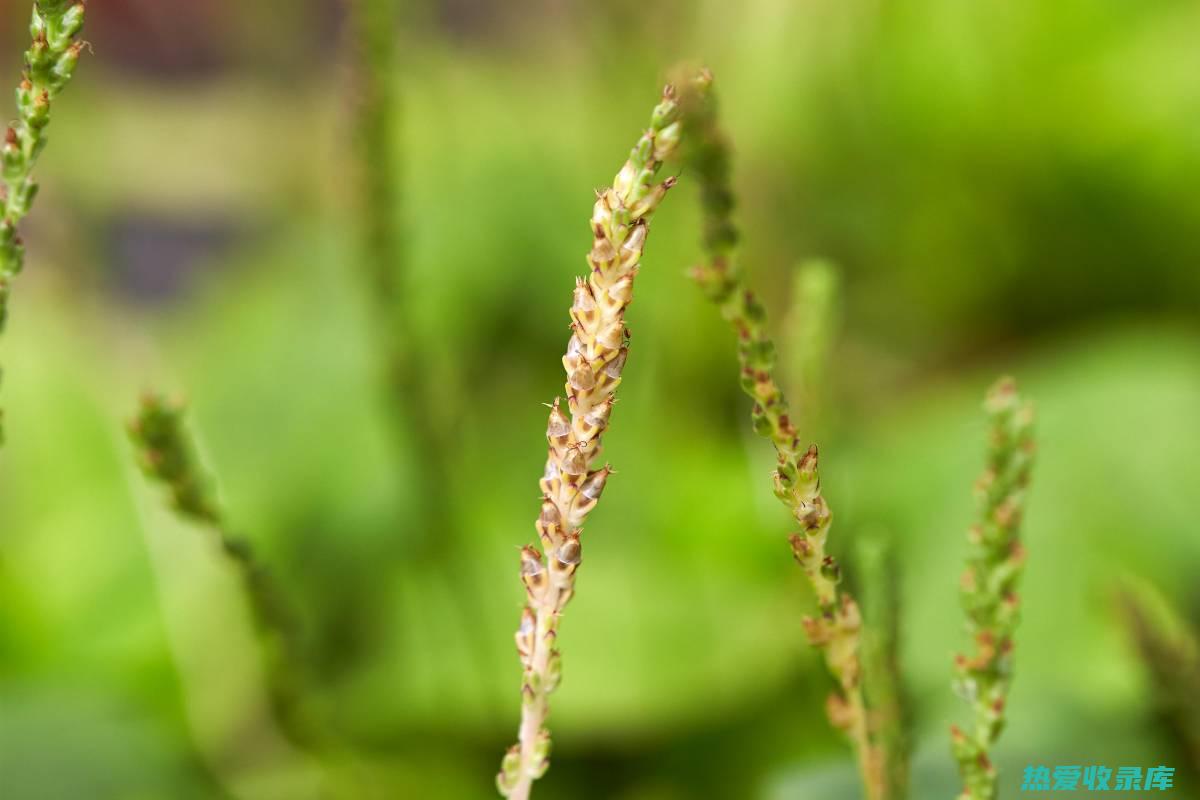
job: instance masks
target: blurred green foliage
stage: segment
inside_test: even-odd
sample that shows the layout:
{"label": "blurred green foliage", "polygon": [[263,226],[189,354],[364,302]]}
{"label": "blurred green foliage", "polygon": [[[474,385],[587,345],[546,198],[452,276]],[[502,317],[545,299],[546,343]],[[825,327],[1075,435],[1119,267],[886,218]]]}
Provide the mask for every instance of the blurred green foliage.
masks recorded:
{"label": "blurred green foliage", "polygon": [[[1185,615],[1199,612],[1193,504],[1200,437],[1200,210],[1192,178],[1200,164],[1199,6],[1179,0],[1130,4],[780,1],[545,6],[530,1],[508,7],[432,2],[407,7],[401,27],[399,170],[408,324],[425,370],[429,428],[446,444],[455,529],[419,531],[421,444],[395,424],[353,218],[353,83],[344,41],[321,35],[321,5],[302,5],[295,40],[254,50],[271,3],[212,6],[224,67],[193,77],[130,72],[131,55],[89,28],[97,49],[57,113],[3,352],[9,443],[0,458],[0,791],[20,800],[315,796],[318,773],[271,730],[244,602],[213,550],[168,514],[139,478],[120,427],[144,386],[187,392],[198,437],[235,529],[251,539],[298,607],[321,690],[312,703],[360,754],[357,768],[382,797],[490,797],[496,760],[516,729],[519,670],[510,639],[521,604],[516,547],[532,539],[546,402],[559,392],[572,277],[584,269],[591,190],[609,180],[670,64],[701,57],[716,73],[735,153],[746,266],[781,321],[797,259],[825,256],[842,267],[844,309],[830,364],[835,422],[820,440],[839,556],[868,528],[889,531],[902,567],[903,657],[916,708],[914,798],[949,794],[955,785],[945,730],[959,708],[949,689],[950,654],[964,644],[956,595],[984,424],[976,398],[998,372],[1013,372],[1038,405],[1041,451],[1027,516],[1028,566],[1009,729],[997,752],[1007,790],[1026,763],[1155,763],[1171,751],[1110,592],[1127,573],[1151,580]],[[634,346],[606,450],[617,471],[588,527],[587,557],[560,637],[567,677],[554,703],[555,764],[537,790],[541,798],[857,797],[850,755],[822,719],[826,679],[799,632],[809,593],[788,554],[786,521],[769,492],[770,449],[750,435],[725,326],[682,273],[696,259],[694,198],[686,173],[655,222],[630,319]],[[21,4],[7,3],[4,20],[24,20]],[[18,69],[15,44],[0,61]]]}

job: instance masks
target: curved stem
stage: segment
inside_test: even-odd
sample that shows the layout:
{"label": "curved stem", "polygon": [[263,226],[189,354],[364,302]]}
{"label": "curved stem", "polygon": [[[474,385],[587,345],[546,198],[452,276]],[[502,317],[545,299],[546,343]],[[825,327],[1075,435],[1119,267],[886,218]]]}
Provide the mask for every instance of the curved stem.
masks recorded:
{"label": "curved stem", "polygon": [[827,709],[831,723],[846,734],[854,748],[868,799],[882,799],[881,759],[869,733],[859,654],[861,621],[859,608],[850,594],[839,589],[840,567],[825,547],[833,515],[821,491],[816,444],[804,448],[789,411],[788,402],[775,376],[775,347],[767,332],[765,308],[749,286],[733,256],[739,235],[732,217],[735,202],[731,183],[729,146],[718,126],[710,75],[706,70],[682,94],[683,118],[687,139],[686,162],[699,175],[706,261],[692,270],[692,277],[731,325],[737,335],[741,387],[753,399],[752,418],[755,431],[773,443],[778,457],[773,486],[776,495],[802,529],[789,538],[795,559],[802,568],[816,596],[819,614],[802,620],[810,643],[823,651],[824,660],[839,688],[828,698]]}

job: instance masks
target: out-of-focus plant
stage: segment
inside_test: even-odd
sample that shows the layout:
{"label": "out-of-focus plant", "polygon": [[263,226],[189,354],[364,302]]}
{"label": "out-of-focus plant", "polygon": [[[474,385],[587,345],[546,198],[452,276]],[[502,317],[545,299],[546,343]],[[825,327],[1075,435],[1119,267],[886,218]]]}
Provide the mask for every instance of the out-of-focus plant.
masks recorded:
{"label": "out-of-focus plant", "polygon": [[358,60],[354,85],[357,95],[356,134],[360,151],[358,218],[362,229],[363,262],[377,300],[390,318],[394,310],[389,306],[398,302],[401,253],[400,198],[396,144],[398,123],[398,107],[396,85],[397,0],[356,0],[352,8]]}
{"label": "out-of-focus plant", "polygon": [[686,162],[698,177],[703,215],[703,244],[707,261],[692,270],[692,277],[737,333],[741,388],[753,399],[752,418],[755,431],[775,445],[778,461],[774,476],[774,492],[802,528],[789,538],[795,556],[815,592],[820,614],[802,620],[810,643],[822,650],[826,663],[839,688],[828,699],[827,709],[831,723],[847,735],[857,755],[861,776],[869,798],[877,800],[886,796],[882,768],[885,760],[871,734],[865,700],[860,653],[862,620],[858,605],[848,592],[839,589],[841,568],[826,549],[832,514],[821,490],[816,444],[804,448],[789,411],[787,400],[775,376],[776,349],[767,331],[765,308],[746,283],[741,267],[734,259],[738,233],[731,216],[735,204],[730,175],[730,149],[718,124],[710,74],[706,71],[683,92]]}
{"label": "out-of-focus plant", "polygon": [[[418,298],[408,290],[407,251],[404,238],[400,140],[401,110],[398,82],[398,44],[399,0],[353,0],[351,18],[357,57],[354,83],[358,189],[355,216],[360,232],[359,252],[364,280],[369,288],[375,347],[392,441],[398,453],[418,467],[407,472],[412,523],[406,529],[406,539],[430,570],[443,570],[445,584],[457,584],[446,611],[464,621],[474,618],[486,602],[475,583],[457,581],[452,565],[470,557],[464,552],[470,545],[467,528],[453,496],[454,477],[450,459],[457,446],[438,421],[447,419],[446,407],[456,393],[437,389],[438,382],[429,380],[434,367],[412,321]],[[479,639],[468,638],[469,655],[481,673],[489,667],[488,653]]]}
{"label": "out-of-focus plant", "polygon": [[900,629],[902,610],[899,581],[900,570],[894,547],[883,537],[872,536],[857,542],[855,566],[863,604],[864,626],[862,633],[861,655],[869,731],[877,746],[882,797],[892,800],[901,800],[908,796],[911,750],[911,723],[908,698],[902,678],[899,660]]}
{"label": "out-of-focus plant", "polygon": [[574,593],[575,574],[581,561],[580,533],[586,518],[597,503],[612,470],[608,465],[598,466],[602,435],[607,427],[628,352],[628,333],[624,320],[653,214],[676,179],[656,180],[662,162],[676,151],[680,136],[679,108],[673,86],[666,86],[649,124],[610,187],[598,193],[590,222],[594,240],[587,257],[590,269],[587,279],[578,278],[570,311],[572,334],[562,361],[566,374],[567,414],[558,399],[552,403],[546,433],[549,449],[544,475],[540,482],[543,503],[536,525],[542,550],[528,545],[521,550],[521,576],[528,598],[515,639],[523,669],[521,722],[517,742],[505,755],[496,782],[502,795],[519,800],[529,797],[533,781],[542,776],[549,767],[550,735],[545,726],[549,697],[560,681],[561,661],[556,642],[560,614]]}
{"label": "out-of-focus plant", "polygon": [[318,733],[305,713],[303,702],[305,663],[299,641],[297,622],[280,589],[247,540],[232,533],[226,515],[217,500],[209,478],[199,465],[195,445],[184,425],[184,403],[149,392],[143,397],[138,413],[128,424],[128,431],[138,454],[139,463],[146,476],[166,486],[172,507],[180,516],[200,525],[212,533],[225,557],[241,578],[255,623],[264,643],[268,685],[273,710],[282,730],[293,742],[311,749],[320,744]]}
{"label": "out-of-focus plant", "polygon": [[425,373],[411,320],[411,305],[405,302],[404,246],[401,227],[401,200],[398,150],[399,104],[396,82],[398,0],[355,0],[351,9],[357,60],[354,80],[358,194],[354,214],[360,230],[360,255],[364,278],[369,286],[389,408],[398,433],[413,437],[423,468],[415,474],[423,486],[415,493],[425,524],[420,526],[433,540],[444,541],[447,526],[436,519],[452,505],[446,499],[444,453],[432,425]]}
{"label": "out-of-focus plant", "polygon": [[[84,23],[84,3],[67,0],[36,0],[33,6],[30,30],[33,41],[24,56],[25,68],[16,92],[18,118],[5,132],[2,148],[2,188],[0,198],[0,332],[7,319],[11,281],[22,269],[24,257],[24,247],[17,228],[32,206],[38,187],[32,176],[34,166],[47,141],[45,131],[49,122],[52,101],[65,87],[73,74],[85,43],[76,38]],[[3,419],[0,415],[0,443],[3,443]]]}
{"label": "out-of-focus plant", "polygon": [[837,328],[841,290],[841,277],[837,267],[832,262],[813,258],[800,264],[793,274],[792,299],[785,324],[787,348],[785,355],[791,395],[796,404],[795,413],[803,417],[811,428],[820,430],[827,421],[831,380],[829,367],[834,334]]}
{"label": "out-of-focus plant", "polygon": [[984,405],[991,421],[986,469],[975,487],[979,500],[979,521],[970,529],[967,565],[961,579],[961,598],[976,652],[971,656],[961,654],[955,657],[955,690],[969,703],[974,720],[966,729],[952,726],[952,747],[964,785],[960,800],[993,800],[997,795],[997,773],[989,753],[1004,726],[1007,697],[1013,674],[1013,635],[1019,619],[1019,601],[1016,588],[1026,557],[1019,533],[1034,454],[1033,407],[1019,396],[1015,382],[1008,377],[1000,379],[989,391]]}
{"label": "out-of-focus plant", "polygon": [[1162,720],[1164,729],[1170,736],[1195,775],[1200,775],[1200,638],[1189,624],[1153,586],[1131,582],[1120,590],[1117,599],[1129,632],[1136,646],[1150,683],[1156,713]]}

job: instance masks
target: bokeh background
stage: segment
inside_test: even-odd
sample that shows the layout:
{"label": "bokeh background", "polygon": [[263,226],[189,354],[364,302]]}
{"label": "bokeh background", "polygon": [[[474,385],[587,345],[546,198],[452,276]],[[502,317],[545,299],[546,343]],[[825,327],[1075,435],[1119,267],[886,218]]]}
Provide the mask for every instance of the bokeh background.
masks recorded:
{"label": "bokeh background", "polygon": [[[1200,5],[1185,0],[1012,2],[834,0],[665,3],[431,0],[402,4],[396,29],[394,161],[365,165],[398,203],[385,217],[401,232],[385,276],[365,255],[361,107],[371,93],[346,7],[331,0],[93,0],[85,34],[94,46],[54,110],[38,205],[25,227],[30,253],[0,348],[8,442],[0,456],[0,795],[15,800],[320,797],[333,784],[346,797],[485,798],[517,723],[519,670],[511,638],[522,602],[516,547],[533,539],[545,408],[560,388],[571,280],[584,269],[592,188],[607,184],[642,127],[671,64],[693,58],[713,68],[734,147],[746,266],[769,303],[786,365],[798,360],[791,302],[798,264],[815,257],[835,263],[842,288],[820,409],[801,425],[820,444],[838,554],[868,535],[892,540],[900,562],[903,663],[915,714],[914,798],[951,797],[956,782],[945,729],[966,712],[949,687],[951,655],[965,644],[956,592],[985,430],[979,399],[997,374],[1013,373],[1038,404],[1041,452],[1027,516],[1028,565],[1009,729],[996,753],[1011,796],[1027,763],[1177,766],[1179,797],[1200,797],[1195,770],[1116,598],[1132,582],[1180,619],[1200,620],[1196,502],[1200,471]],[[696,196],[685,172],[655,220],[630,320],[635,342],[606,451],[618,471],[588,526],[579,589],[560,630],[566,677],[553,702],[554,764],[534,792],[541,798],[858,798],[851,754],[822,718],[829,681],[799,630],[812,600],[785,542],[789,519],[769,493],[770,447],[750,434],[729,331],[683,273],[698,257]],[[193,430],[235,524],[268,562],[303,621],[314,708],[346,748],[337,764],[318,763],[284,742],[266,709],[259,653],[236,582],[208,537],[173,518],[137,471],[122,427],[146,387],[187,394]],[[29,3],[4,0],[0,15],[0,84],[17,80]]]}

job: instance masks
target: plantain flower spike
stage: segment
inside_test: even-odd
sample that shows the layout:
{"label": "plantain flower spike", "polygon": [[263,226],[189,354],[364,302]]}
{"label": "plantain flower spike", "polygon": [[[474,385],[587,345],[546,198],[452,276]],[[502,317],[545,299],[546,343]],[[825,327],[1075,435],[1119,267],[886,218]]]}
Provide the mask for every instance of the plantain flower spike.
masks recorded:
{"label": "plantain flower spike", "polygon": [[684,163],[697,175],[702,209],[704,262],[692,270],[691,276],[733,328],[737,337],[741,387],[753,400],[751,414],[754,431],[774,444],[778,459],[773,478],[774,492],[801,528],[789,538],[793,554],[812,587],[818,604],[819,615],[801,620],[810,643],[819,649],[838,686],[826,705],[831,724],[846,734],[856,752],[860,771],[869,800],[883,800],[882,759],[870,732],[860,665],[860,633],[862,622],[857,604],[849,593],[839,588],[841,568],[825,549],[833,515],[822,493],[817,445],[804,446],[775,373],[775,347],[767,331],[765,307],[747,284],[735,252],[739,236],[732,215],[735,204],[730,174],[730,148],[718,124],[711,74],[706,69],[681,93],[682,116],[687,144]]}
{"label": "plantain flower spike", "polygon": [[571,333],[562,363],[566,375],[565,398],[552,402],[546,429],[548,455],[540,486],[542,497],[536,528],[541,549],[528,546],[521,550],[521,574],[527,601],[515,639],[523,670],[521,718],[517,742],[505,755],[496,781],[501,795],[518,800],[528,799],[533,782],[548,770],[551,744],[546,724],[549,696],[560,681],[561,659],[556,643],[560,614],[575,592],[575,577],[582,559],[581,532],[587,517],[598,502],[613,470],[601,461],[602,437],[607,427],[627,356],[629,338],[624,315],[631,298],[652,216],[676,179],[657,179],[662,162],[675,152],[680,138],[679,109],[673,86],[666,87],[646,129],[610,187],[598,192],[590,222],[594,242],[587,256],[589,275],[576,281],[570,312]]}
{"label": "plantain flower spike", "polygon": [[1013,637],[1018,620],[1019,600],[1016,588],[1025,560],[1025,549],[1018,537],[1034,455],[1033,406],[1020,397],[1014,380],[1005,376],[989,389],[984,407],[991,420],[986,469],[976,485],[979,508],[978,522],[970,529],[967,565],[961,580],[961,599],[975,648],[974,655],[957,655],[954,664],[954,688],[971,707],[972,723],[967,729],[951,727],[951,744],[964,786],[958,800],[994,800],[997,796],[997,773],[989,753],[1004,727],[1007,698],[1013,675]]}
{"label": "plantain flower spike", "polygon": [[[0,333],[6,324],[12,279],[23,269],[24,245],[18,231],[18,225],[30,211],[38,188],[32,177],[33,166],[46,144],[45,130],[48,125],[52,101],[66,86],[73,74],[85,43],[77,38],[84,22],[84,3],[65,0],[36,0],[33,5],[30,27],[32,42],[24,57],[25,67],[16,91],[17,119],[5,129],[3,143],[0,147]],[[3,442],[3,420],[0,416],[0,443]]]}

